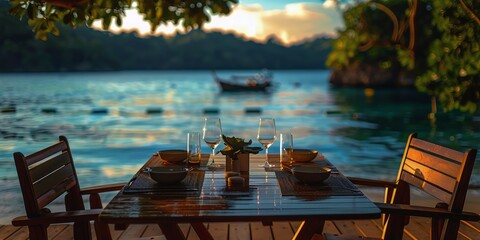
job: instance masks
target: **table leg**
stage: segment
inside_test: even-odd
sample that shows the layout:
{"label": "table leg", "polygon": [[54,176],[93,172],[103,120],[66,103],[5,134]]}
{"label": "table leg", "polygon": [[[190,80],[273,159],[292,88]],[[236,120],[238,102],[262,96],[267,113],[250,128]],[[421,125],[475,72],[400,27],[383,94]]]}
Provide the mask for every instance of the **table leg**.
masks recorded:
{"label": "table leg", "polygon": [[185,237],[182,232],[178,224],[174,223],[160,223],[162,224],[158,224],[163,234],[165,235],[166,239],[173,240],[178,240],[185,239]]}
{"label": "table leg", "polygon": [[194,222],[196,223],[191,223],[192,228],[194,229],[197,234],[199,238],[199,239],[204,240],[214,240],[210,233],[208,231],[203,223],[198,223]]}
{"label": "table leg", "polygon": [[324,220],[314,219],[309,219],[302,222],[295,235],[292,239],[297,240],[310,240],[314,235],[315,234],[321,234],[323,233],[323,229],[325,222]]}

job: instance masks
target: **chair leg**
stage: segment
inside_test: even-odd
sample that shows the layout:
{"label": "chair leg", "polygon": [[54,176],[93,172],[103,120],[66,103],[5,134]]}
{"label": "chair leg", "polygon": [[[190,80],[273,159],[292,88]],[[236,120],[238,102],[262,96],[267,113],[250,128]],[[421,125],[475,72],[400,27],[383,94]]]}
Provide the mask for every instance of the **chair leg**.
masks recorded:
{"label": "chair leg", "polygon": [[310,239],[316,234],[322,234],[325,223],[325,220],[309,219],[302,222],[296,233],[292,239],[297,240],[305,240]]}
{"label": "chair leg", "polygon": [[460,220],[449,219],[447,223],[447,226],[444,233],[443,239],[457,239],[458,232],[460,224]]}
{"label": "chair leg", "polygon": [[90,222],[88,221],[83,221],[81,222],[75,222],[73,227],[74,229],[74,239],[92,239],[91,234]]}
{"label": "chair leg", "polygon": [[48,239],[48,235],[47,230],[48,225],[31,225],[33,226],[28,226],[30,240],[46,240]]}
{"label": "chair leg", "polygon": [[[445,219],[441,218],[437,218],[433,217],[432,219],[431,226],[431,239],[433,240],[437,240],[441,239],[442,234],[445,223]],[[448,210],[448,204],[441,202],[436,204],[435,208],[439,208],[441,209]]]}
{"label": "chair leg", "polygon": [[192,228],[193,228],[199,237],[199,239],[206,240],[213,240],[213,238],[209,232],[208,231],[204,224],[200,222],[201,223],[194,222],[192,223],[191,224]]}
{"label": "chair leg", "polygon": [[394,215],[390,214],[385,224],[383,232],[382,239],[401,240],[403,237],[403,231],[405,224],[405,217],[403,216]]}
{"label": "chair leg", "polygon": [[102,239],[108,240],[112,239],[108,224],[100,223],[96,221],[94,222],[95,232],[97,239]]}

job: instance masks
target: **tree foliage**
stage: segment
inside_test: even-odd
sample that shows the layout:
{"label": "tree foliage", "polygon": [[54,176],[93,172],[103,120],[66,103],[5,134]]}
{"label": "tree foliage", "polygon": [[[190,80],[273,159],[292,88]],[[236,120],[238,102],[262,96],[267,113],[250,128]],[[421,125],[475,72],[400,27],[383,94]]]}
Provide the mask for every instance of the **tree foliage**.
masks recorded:
{"label": "tree foliage", "polygon": [[435,39],[431,39],[432,44],[429,50],[427,71],[418,77],[416,83],[417,88],[421,91],[437,97],[445,110],[459,109],[465,111],[473,112],[477,110],[480,99],[480,22],[476,22],[475,18],[480,12],[480,1],[471,1],[467,6],[471,6],[472,11],[476,8],[476,12],[470,12],[456,1],[433,1],[433,16],[432,23],[434,27],[440,31],[440,37]]}
{"label": "tree foliage", "polygon": [[210,21],[210,14],[228,14],[231,10],[232,6],[239,0],[130,0],[10,0],[11,5],[10,14],[17,16],[20,18],[27,17],[28,23],[36,34],[36,38],[46,40],[49,33],[57,36],[61,33],[57,25],[61,23],[75,27],[86,25],[91,26],[95,20],[100,20],[104,29],[108,29],[113,21],[119,26],[122,25],[123,18],[127,9],[134,8],[150,23],[152,32],[154,32],[159,25],[170,22],[176,25],[181,24],[188,30],[201,27],[206,22]]}
{"label": "tree foliage", "polygon": [[458,109],[471,112],[476,111],[480,98],[480,21],[478,17],[480,13],[480,0],[455,0],[438,1],[416,0],[395,0],[389,1],[373,0],[358,3],[346,9],[343,14],[345,29],[339,31],[339,38],[334,41],[333,49],[327,61],[327,65],[333,69],[344,69],[359,63],[379,66],[380,70],[398,72],[406,72],[415,76],[415,85],[419,91],[424,92],[439,100],[444,110]]}
{"label": "tree foliage", "polygon": [[275,37],[271,37],[269,41],[262,43],[246,40],[231,34],[216,32],[207,33],[197,29],[184,34],[168,37],[162,36],[141,38],[132,33],[113,34],[107,31],[99,31],[83,26],[73,30],[67,26],[59,26],[61,36],[51,38],[47,41],[36,41],[32,32],[25,19],[21,21],[7,13],[8,5],[0,1],[0,52],[0,72],[35,72],[137,70],[224,69],[325,69],[325,60],[331,49],[330,38],[320,38],[291,46],[285,46],[277,42]]}

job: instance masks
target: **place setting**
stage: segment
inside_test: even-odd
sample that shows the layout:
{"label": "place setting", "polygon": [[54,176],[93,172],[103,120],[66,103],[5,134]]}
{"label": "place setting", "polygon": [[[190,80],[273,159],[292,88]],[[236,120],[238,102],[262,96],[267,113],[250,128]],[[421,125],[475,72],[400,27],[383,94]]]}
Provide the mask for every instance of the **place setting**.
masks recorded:
{"label": "place setting", "polygon": [[293,133],[280,133],[280,156],[281,170],[275,172],[276,177],[280,188],[282,196],[314,196],[349,195],[363,195],[349,180],[339,173],[337,169],[318,152],[318,150],[308,149],[294,148],[293,141]]}
{"label": "place setting", "polygon": [[177,149],[173,149],[161,150],[156,153],[156,157],[152,163],[148,166],[139,171],[130,181],[124,189],[124,193],[161,194],[189,196],[194,195],[199,195],[202,188],[205,172],[193,166],[199,164],[201,160],[201,152],[199,136],[199,132],[187,133],[187,150]]}

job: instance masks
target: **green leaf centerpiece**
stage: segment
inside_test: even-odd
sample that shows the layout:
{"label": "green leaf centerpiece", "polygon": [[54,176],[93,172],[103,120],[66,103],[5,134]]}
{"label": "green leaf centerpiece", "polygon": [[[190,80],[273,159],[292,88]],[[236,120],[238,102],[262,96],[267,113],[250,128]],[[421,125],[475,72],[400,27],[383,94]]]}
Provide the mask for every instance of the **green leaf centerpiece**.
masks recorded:
{"label": "green leaf centerpiece", "polygon": [[256,154],[262,150],[262,148],[260,147],[254,147],[248,146],[252,144],[252,139],[247,142],[243,139],[232,136],[233,137],[228,137],[222,134],[222,138],[226,147],[219,151],[224,155],[228,156],[233,160],[238,160],[238,154],[243,153],[251,153]]}

